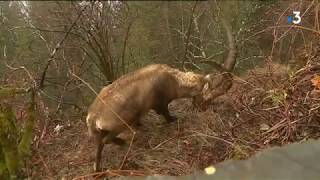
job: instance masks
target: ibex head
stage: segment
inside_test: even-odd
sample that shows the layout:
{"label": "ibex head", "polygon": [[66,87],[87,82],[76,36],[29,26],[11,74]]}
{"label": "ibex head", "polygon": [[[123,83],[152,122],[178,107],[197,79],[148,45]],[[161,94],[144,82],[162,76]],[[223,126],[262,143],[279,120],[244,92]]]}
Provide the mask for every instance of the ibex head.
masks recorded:
{"label": "ibex head", "polygon": [[233,79],[231,73],[227,72],[224,72],[213,76],[212,74],[206,75],[206,79],[208,83],[204,86],[200,94],[194,97],[193,98],[193,104],[197,107],[203,109],[205,109],[207,105],[211,103],[214,99],[224,94],[231,88]]}
{"label": "ibex head", "polygon": [[192,97],[201,96],[204,88],[208,88],[211,87],[211,82],[212,82],[209,75],[205,76],[191,72],[187,72],[176,76],[180,79],[179,82],[181,83],[180,86],[181,88],[179,93],[180,95],[180,97]]}
{"label": "ibex head", "polygon": [[236,59],[237,51],[236,47],[235,40],[232,33],[231,26],[227,21],[225,21],[223,17],[221,18],[222,24],[222,25],[226,31],[229,47],[229,51],[228,55],[223,64],[224,65],[220,65],[214,62],[210,61],[204,61],[204,63],[206,63],[217,69],[220,73],[216,75],[213,76],[215,77],[209,77],[213,75],[211,74],[207,75],[206,78],[208,81],[208,85],[210,86],[204,86],[200,95],[193,97],[193,104],[197,107],[203,109],[205,109],[207,105],[211,102],[216,98],[226,93],[231,88],[232,84],[232,77],[231,73],[236,63]]}

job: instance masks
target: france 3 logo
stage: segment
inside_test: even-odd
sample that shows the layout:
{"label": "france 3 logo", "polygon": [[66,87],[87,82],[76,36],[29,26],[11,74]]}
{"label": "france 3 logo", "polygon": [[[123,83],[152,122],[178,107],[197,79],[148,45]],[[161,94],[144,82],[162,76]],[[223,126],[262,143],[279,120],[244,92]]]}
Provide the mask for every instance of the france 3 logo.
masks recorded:
{"label": "france 3 logo", "polygon": [[293,24],[291,23],[296,24],[300,24],[301,22],[301,20],[300,11],[293,11],[294,16],[293,14],[293,16],[289,16],[287,17],[287,21],[289,24]]}

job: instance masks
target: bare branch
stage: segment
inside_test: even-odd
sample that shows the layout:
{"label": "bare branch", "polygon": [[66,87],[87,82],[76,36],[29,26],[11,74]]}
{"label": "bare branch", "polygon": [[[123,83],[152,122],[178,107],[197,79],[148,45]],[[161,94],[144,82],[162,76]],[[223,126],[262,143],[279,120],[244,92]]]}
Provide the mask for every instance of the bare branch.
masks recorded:
{"label": "bare branch", "polygon": [[86,8],[85,6],[78,15],[78,17],[76,19],[69,28],[65,35],[64,36],[60,41],[61,42],[58,42],[55,48],[50,55],[49,60],[48,60],[43,72],[42,73],[39,85],[39,89],[42,89],[44,86],[44,82],[47,71],[50,65],[53,60],[56,53],[60,48],[63,43],[73,28],[76,24],[77,22],[80,18],[82,14],[82,13]]}

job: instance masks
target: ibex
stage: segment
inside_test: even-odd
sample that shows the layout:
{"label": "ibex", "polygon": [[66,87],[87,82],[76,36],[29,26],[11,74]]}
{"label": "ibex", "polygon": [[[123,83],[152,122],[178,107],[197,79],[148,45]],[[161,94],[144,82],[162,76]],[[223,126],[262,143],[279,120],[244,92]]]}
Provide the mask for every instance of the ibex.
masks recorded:
{"label": "ibex", "polygon": [[134,123],[139,123],[140,118],[151,109],[164,116],[167,122],[172,122],[177,118],[169,114],[168,105],[172,100],[180,98],[193,98],[194,104],[200,106],[205,105],[217,97],[222,95],[228,91],[232,85],[232,77],[230,73],[235,66],[236,54],[236,49],[234,39],[231,30],[231,26],[222,18],[222,23],[227,35],[229,46],[229,53],[222,67],[216,63],[204,61],[206,63],[215,66],[222,73],[213,79],[210,75],[202,75],[191,72],[183,72],[164,64],[153,64],[122,76],[111,84],[103,88],[89,108],[86,120],[89,133],[90,136],[95,138],[97,146],[95,164],[95,171],[101,171],[100,161],[102,150],[105,144],[113,143],[120,145],[125,144],[125,141],[117,136],[126,129],[130,129],[130,125]]}
{"label": "ibex", "polygon": [[164,116],[167,122],[171,122],[177,119],[168,112],[168,105],[173,99],[199,96],[204,88],[204,86],[210,87],[211,81],[208,76],[192,73],[194,72],[182,72],[165,64],[152,64],[123,76],[109,85],[103,88],[89,108],[86,120],[89,133],[89,136],[94,137],[97,145],[95,165],[95,171],[100,171],[101,169],[100,162],[102,150],[105,144],[114,143],[120,145],[125,144],[125,141],[117,136],[122,132],[127,129],[134,123],[139,123],[140,118],[151,109]]}

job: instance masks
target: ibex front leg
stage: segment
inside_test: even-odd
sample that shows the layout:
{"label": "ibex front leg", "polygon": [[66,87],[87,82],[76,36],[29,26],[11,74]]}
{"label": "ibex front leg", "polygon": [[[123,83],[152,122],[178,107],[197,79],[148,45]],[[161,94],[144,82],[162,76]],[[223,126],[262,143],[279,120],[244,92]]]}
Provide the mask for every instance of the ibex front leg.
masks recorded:
{"label": "ibex front leg", "polygon": [[96,156],[94,167],[94,171],[96,172],[100,172],[101,170],[101,154],[104,147],[104,144],[102,140],[103,136],[102,138],[102,134],[101,132],[97,132],[95,135],[96,147]]}
{"label": "ibex front leg", "polygon": [[168,104],[170,103],[164,102],[160,104],[155,107],[154,110],[159,114],[163,115],[168,123],[172,122],[177,120],[177,117],[170,114],[169,110],[168,109]]}
{"label": "ibex front leg", "polygon": [[101,158],[103,149],[105,144],[108,144],[113,143],[117,145],[122,146],[126,144],[126,141],[120,138],[116,137],[117,135],[118,134],[109,131],[101,130],[100,131],[96,133],[96,144],[97,148],[96,153],[96,159],[94,169],[95,172],[97,172],[101,171]]}

